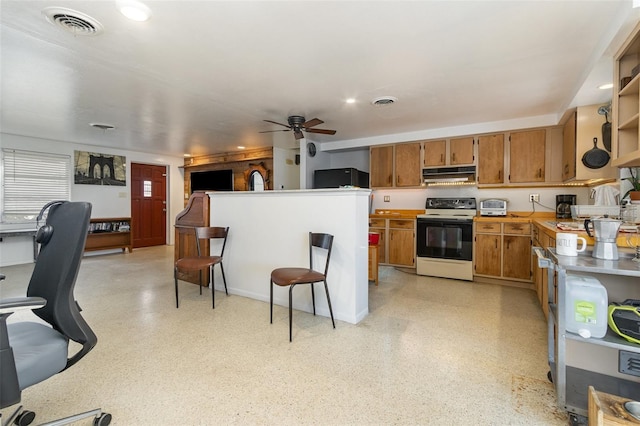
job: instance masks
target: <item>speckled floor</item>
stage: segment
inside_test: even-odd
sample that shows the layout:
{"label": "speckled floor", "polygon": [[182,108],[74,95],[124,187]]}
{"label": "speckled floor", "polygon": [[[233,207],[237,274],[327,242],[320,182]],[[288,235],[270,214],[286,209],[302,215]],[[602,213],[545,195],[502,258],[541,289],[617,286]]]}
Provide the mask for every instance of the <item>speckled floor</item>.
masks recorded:
{"label": "speckled floor", "polygon": [[[438,425],[567,425],[567,415],[555,408],[553,388],[546,378],[546,325],[534,293],[529,290],[417,276],[390,268],[381,268],[379,287],[370,285],[369,314],[358,326],[338,321],[334,331],[328,318],[294,311],[294,342],[288,342],[287,308],[274,307],[274,325],[269,324],[269,304],[233,295],[216,294],[216,309],[212,311],[207,290],[200,297],[196,286],[182,285],[180,310],[175,308],[172,268],[173,246],[138,249],[131,253],[85,257],[76,286],[76,296],[99,340],[95,349],[73,368],[22,392],[22,404],[38,413],[36,420],[41,422],[98,407],[114,415],[112,425],[326,424],[339,425],[433,424]],[[1,269],[8,279],[0,284],[1,297],[23,295],[33,265],[20,265]],[[233,271],[227,271],[230,288],[233,284]],[[13,320],[27,317],[31,313],[19,313]],[[90,419],[77,424],[91,425]]]}

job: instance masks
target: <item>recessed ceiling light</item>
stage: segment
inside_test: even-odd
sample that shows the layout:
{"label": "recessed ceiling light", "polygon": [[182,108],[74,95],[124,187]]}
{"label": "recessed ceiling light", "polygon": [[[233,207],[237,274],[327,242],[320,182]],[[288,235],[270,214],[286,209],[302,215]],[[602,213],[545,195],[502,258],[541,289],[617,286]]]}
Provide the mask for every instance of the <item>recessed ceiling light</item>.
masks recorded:
{"label": "recessed ceiling light", "polygon": [[123,15],[129,19],[136,21],[141,22],[145,21],[149,19],[151,15],[151,11],[149,7],[142,3],[138,1],[134,0],[116,0],[116,6]]}
{"label": "recessed ceiling light", "polygon": [[391,96],[382,96],[374,99],[371,102],[372,105],[381,106],[390,105],[395,103],[399,100],[395,97]]}
{"label": "recessed ceiling light", "polygon": [[344,101],[348,104],[352,104],[356,102],[356,99],[352,98],[349,98]]}
{"label": "recessed ceiling light", "polygon": [[186,152],[183,156],[186,158],[192,157],[191,156],[191,155],[187,153]]}
{"label": "recessed ceiling light", "polygon": [[243,150],[247,147],[244,146],[237,146],[237,149]]}
{"label": "recessed ceiling light", "polygon": [[91,126],[102,130],[112,130],[116,127],[115,126],[107,124],[94,123],[90,123]]}
{"label": "recessed ceiling light", "polygon": [[613,83],[605,83],[607,84],[603,84],[599,86],[598,85],[598,89],[600,89],[604,90],[613,88]]}

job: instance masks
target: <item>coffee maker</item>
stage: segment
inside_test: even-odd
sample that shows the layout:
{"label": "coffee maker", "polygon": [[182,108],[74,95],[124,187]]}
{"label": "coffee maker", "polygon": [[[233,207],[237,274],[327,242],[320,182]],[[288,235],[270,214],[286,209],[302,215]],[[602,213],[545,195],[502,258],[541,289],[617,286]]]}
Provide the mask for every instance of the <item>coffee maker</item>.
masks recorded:
{"label": "coffee maker", "polygon": [[561,194],[556,196],[556,218],[561,219],[567,219],[571,218],[571,206],[576,204],[576,195],[570,194]]}
{"label": "coffee maker", "polygon": [[[622,221],[609,218],[593,218],[591,219],[586,219],[584,223],[585,230],[589,236],[594,238],[594,249],[593,247],[592,257],[607,260],[619,260],[616,240]],[[592,229],[595,236],[591,233]]]}

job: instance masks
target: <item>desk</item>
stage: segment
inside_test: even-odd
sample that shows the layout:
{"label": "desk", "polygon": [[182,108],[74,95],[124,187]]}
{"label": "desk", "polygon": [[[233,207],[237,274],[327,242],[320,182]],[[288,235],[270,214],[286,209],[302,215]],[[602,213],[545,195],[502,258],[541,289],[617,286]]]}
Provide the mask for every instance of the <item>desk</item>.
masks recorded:
{"label": "desk", "polygon": [[0,230],[0,242],[2,242],[5,237],[30,236],[32,237],[33,243],[33,254],[34,262],[36,261],[38,253],[38,245],[36,241],[36,235],[37,231],[34,229],[24,229],[22,230],[16,229],[14,230]]}

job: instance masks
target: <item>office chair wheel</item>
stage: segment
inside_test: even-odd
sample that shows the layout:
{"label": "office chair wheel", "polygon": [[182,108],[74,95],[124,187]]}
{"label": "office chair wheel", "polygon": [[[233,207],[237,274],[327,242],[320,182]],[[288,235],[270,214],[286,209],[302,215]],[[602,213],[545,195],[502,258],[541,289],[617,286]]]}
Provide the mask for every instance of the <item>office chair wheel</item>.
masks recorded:
{"label": "office chair wheel", "polygon": [[112,420],[112,416],[108,413],[102,413],[102,414],[95,418],[93,422],[93,426],[108,426]]}
{"label": "office chair wheel", "polygon": [[36,415],[35,412],[34,412],[26,410],[19,415],[18,415],[14,421],[14,424],[20,426],[26,426],[31,424],[34,420]]}

